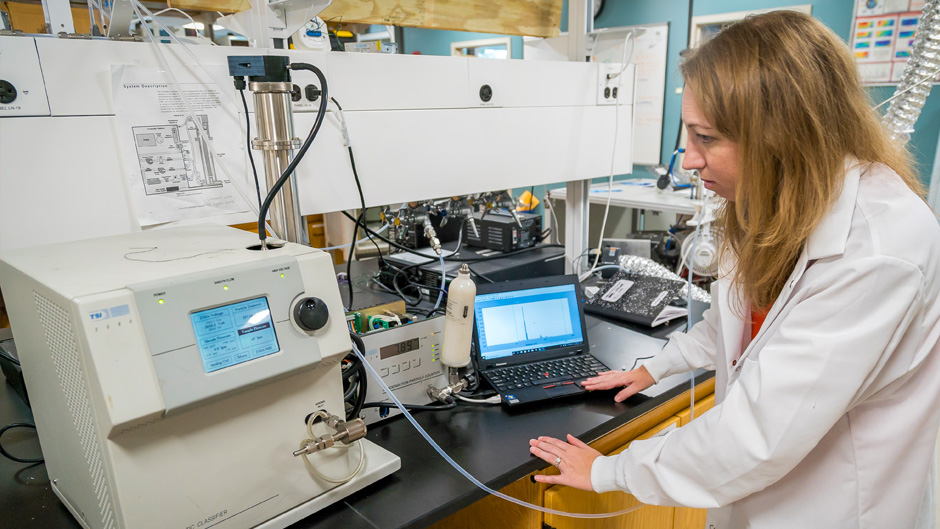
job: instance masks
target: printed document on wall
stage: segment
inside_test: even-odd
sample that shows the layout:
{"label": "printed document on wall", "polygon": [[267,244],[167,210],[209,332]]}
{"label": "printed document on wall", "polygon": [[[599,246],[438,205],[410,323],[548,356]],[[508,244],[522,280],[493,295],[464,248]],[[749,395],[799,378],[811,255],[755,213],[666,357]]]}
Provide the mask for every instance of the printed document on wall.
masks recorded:
{"label": "printed document on wall", "polygon": [[155,68],[130,66],[116,66],[111,70],[116,118],[124,164],[134,207],[141,227],[181,220],[217,216],[249,211],[249,205],[232,182],[235,178],[244,187],[248,177],[245,165],[244,134],[234,100],[210,79],[197,79],[191,72],[181,71],[173,73],[186,100],[180,94],[171,76]]}

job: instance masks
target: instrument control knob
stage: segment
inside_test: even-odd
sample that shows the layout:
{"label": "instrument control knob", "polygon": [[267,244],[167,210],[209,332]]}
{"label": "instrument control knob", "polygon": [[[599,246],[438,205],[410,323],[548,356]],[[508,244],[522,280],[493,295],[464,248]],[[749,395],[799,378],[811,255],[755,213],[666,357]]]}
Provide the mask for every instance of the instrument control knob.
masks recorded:
{"label": "instrument control knob", "polygon": [[296,305],[293,312],[294,319],[298,326],[307,331],[315,331],[324,327],[328,321],[329,315],[328,307],[324,301],[315,297],[310,297],[302,300]]}

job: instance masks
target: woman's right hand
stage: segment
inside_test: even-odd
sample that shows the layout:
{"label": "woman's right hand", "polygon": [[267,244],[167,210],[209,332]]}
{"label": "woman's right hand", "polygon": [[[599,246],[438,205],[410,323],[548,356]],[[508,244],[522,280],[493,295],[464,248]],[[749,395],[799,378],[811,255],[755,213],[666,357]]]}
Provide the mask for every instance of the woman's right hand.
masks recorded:
{"label": "woman's right hand", "polygon": [[614,400],[617,402],[621,402],[633,395],[653,385],[655,381],[644,366],[631,371],[611,371],[600,373],[598,376],[586,379],[581,386],[588,390],[605,390],[620,387],[624,388],[615,395]]}

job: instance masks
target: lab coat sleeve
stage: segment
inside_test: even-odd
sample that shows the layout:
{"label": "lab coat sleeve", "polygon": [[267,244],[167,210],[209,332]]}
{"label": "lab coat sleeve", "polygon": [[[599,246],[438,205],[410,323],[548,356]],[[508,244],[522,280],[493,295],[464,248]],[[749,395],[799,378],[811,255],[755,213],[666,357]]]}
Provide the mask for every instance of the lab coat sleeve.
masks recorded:
{"label": "lab coat sleeve", "polygon": [[644,503],[709,508],[725,506],[775,483],[793,469],[818,443],[838,420],[872,389],[875,380],[917,313],[922,310],[924,276],[915,265],[889,257],[877,256],[855,260],[842,267],[837,267],[799,290],[799,299],[790,299],[793,306],[761,348],[739,363],[740,378],[730,386],[724,401],[688,425],[659,438],[634,442],[629,449],[614,457],[599,457],[592,465],[592,485],[596,491],[627,490]]}
{"label": "lab coat sleeve", "polygon": [[717,328],[719,315],[716,302],[712,307],[705,311],[702,321],[693,326],[688,333],[676,333],[658,354],[643,364],[656,382],[667,376],[685,372],[700,368],[714,370],[716,361],[715,357],[717,349]]}

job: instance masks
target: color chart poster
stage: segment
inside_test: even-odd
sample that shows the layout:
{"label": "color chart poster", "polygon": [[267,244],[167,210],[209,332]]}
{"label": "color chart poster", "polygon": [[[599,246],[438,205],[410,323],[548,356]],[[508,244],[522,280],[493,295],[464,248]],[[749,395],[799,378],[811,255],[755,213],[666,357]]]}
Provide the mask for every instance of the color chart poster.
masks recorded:
{"label": "color chart poster", "polygon": [[904,69],[912,51],[918,24],[924,2],[916,0],[857,0],[854,16],[851,48],[864,82],[868,84],[891,84],[900,82]]}

